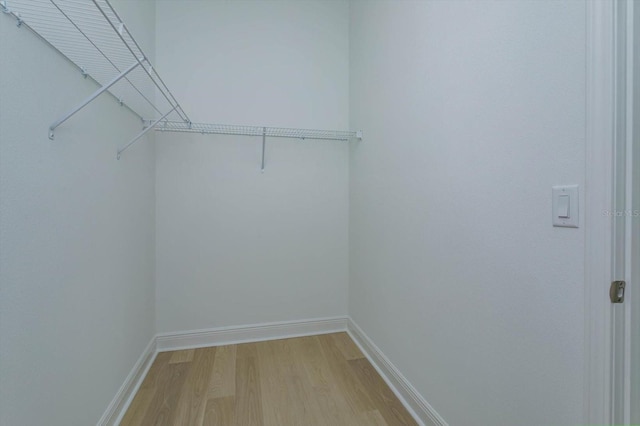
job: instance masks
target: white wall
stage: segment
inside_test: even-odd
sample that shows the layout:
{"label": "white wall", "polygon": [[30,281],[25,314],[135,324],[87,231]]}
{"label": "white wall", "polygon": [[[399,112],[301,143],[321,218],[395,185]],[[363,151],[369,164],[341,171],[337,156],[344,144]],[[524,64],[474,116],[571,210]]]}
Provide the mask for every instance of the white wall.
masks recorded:
{"label": "white wall", "polygon": [[[267,140],[266,171],[260,174],[261,142],[259,138],[166,134],[157,135],[157,331],[163,332],[340,315],[347,313],[348,261],[348,148],[346,143],[273,139]],[[163,77],[194,122],[332,129],[348,129],[348,3],[344,1],[291,1],[159,1],[157,5],[157,62]]]}
{"label": "white wall", "polygon": [[84,425],[96,422],[155,331],[161,332],[349,314],[451,425],[482,424],[500,425],[581,424],[582,418],[584,231],[550,227],[550,186],[561,183],[584,183],[585,11],[584,2],[356,1],[172,1],[144,2],[120,1],[114,4],[148,52],[156,48],[158,69],[193,121],[336,129],[365,129],[365,141],[350,146],[337,142],[268,140],[266,173],[259,173],[260,141],[252,138],[165,134],[136,145],[117,163],[115,149],[139,130],[139,121],[105,95],[60,128],[55,143],[45,137],[50,121],[96,88],[53,51],[8,19],[0,19],[0,42],[9,55],[0,55],[0,314],[0,425]]}
{"label": "white wall", "polygon": [[[95,83],[82,78],[78,70],[26,29],[16,27],[15,21],[4,15],[0,17],[0,67],[2,74],[0,81],[0,424],[15,426],[48,425],[91,425],[98,421],[154,333],[154,181],[155,157],[152,142],[142,141],[117,161],[116,150],[141,129],[139,119],[105,94],[57,129],[55,142],[46,138],[49,124],[96,89]],[[150,27],[137,27],[136,33],[149,40],[148,34],[153,34],[153,2],[123,2],[119,9],[125,17],[151,15]]]}
{"label": "white wall", "polygon": [[581,1],[418,1],[353,1],[350,16],[350,128],[363,128],[366,138],[352,148],[350,164],[350,315],[450,425],[539,425],[582,424],[584,229],[551,228],[551,185],[577,183],[584,188],[585,134],[585,3]]}

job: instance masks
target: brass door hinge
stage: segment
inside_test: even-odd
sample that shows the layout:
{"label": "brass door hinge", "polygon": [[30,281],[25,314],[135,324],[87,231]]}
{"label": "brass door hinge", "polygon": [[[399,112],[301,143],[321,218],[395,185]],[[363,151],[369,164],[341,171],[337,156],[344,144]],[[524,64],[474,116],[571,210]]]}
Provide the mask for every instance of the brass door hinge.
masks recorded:
{"label": "brass door hinge", "polygon": [[610,295],[611,303],[624,303],[624,295],[625,291],[626,283],[625,281],[612,281],[610,289]]}

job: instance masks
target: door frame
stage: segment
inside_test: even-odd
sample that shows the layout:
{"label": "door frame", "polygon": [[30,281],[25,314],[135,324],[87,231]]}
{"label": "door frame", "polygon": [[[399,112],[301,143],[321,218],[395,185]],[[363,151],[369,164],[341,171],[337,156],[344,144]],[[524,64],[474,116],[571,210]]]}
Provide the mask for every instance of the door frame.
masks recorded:
{"label": "door frame", "polygon": [[[615,210],[628,209],[624,202],[629,201],[631,160],[632,98],[628,94],[633,84],[633,43],[633,0],[615,1],[590,1],[586,3],[586,143],[585,200],[585,337],[584,423],[606,425],[629,421],[629,379],[624,375],[630,371],[628,327],[624,327],[625,318],[629,321],[630,307],[628,302],[623,305],[612,305],[609,299],[609,284],[614,279],[629,279],[629,264],[622,259],[630,254],[631,217],[616,218]],[[629,285],[627,296],[631,296]]]}
{"label": "door frame", "polygon": [[613,221],[603,213],[612,210],[613,205],[615,145],[614,141],[615,121],[615,73],[616,69],[615,40],[615,1],[588,1],[586,5],[586,132],[585,209],[585,352],[584,411],[584,424],[611,424],[612,408],[612,388],[611,305],[607,295],[612,272],[613,235]]}

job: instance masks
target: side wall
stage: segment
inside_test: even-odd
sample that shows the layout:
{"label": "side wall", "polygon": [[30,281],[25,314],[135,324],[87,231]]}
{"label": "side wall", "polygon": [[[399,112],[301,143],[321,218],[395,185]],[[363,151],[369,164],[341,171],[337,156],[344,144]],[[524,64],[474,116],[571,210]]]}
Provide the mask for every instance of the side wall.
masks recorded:
{"label": "side wall", "polygon": [[[54,142],[46,137],[50,123],[93,92],[97,86],[90,79],[84,80],[77,69],[25,28],[17,28],[14,20],[0,13],[0,67],[2,74],[0,81],[0,424],[16,426],[45,425],[91,425],[98,421],[154,334],[154,239],[155,205],[154,196],[155,158],[152,140],[142,141],[117,161],[116,150],[141,130],[140,121],[108,95],[103,95],[59,128]],[[121,1],[114,4],[147,48],[145,41],[153,41],[154,3]]]}
{"label": "side wall", "polygon": [[450,425],[506,425],[582,424],[584,290],[584,230],[551,227],[551,185],[578,183],[584,190],[585,132],[585,3],[581,1],[363,1],[352,2],[350,18],[350,127],[365,129],[365,141],[352,147],[350,159],[350,315]]}
{"label": "side wall", "polygon": [[[172,134],[157,134],[157,331],[167,332],[277,321],[346,315],[348,279],[348,146],[344,142],[267,139],[265,174],[260,173],[261,138]],[[159,1],[157,5],[157,59],[165,80],[194,122],[330,129],[348,129],[348,3],[344,1],[244,1]]]}

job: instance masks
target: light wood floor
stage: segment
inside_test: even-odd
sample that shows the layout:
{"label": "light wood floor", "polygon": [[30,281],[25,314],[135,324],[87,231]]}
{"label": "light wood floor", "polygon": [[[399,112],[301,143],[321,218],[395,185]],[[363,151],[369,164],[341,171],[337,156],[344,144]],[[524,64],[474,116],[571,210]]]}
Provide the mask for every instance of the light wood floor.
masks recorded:
{"label": "light wood floor", "polygon": [[416,425],[413,419],[345,332],[325,335],[161,353],[160,352],[120,425],[154,425],[297,426],[313,426],[318,425],[343,426]]}

